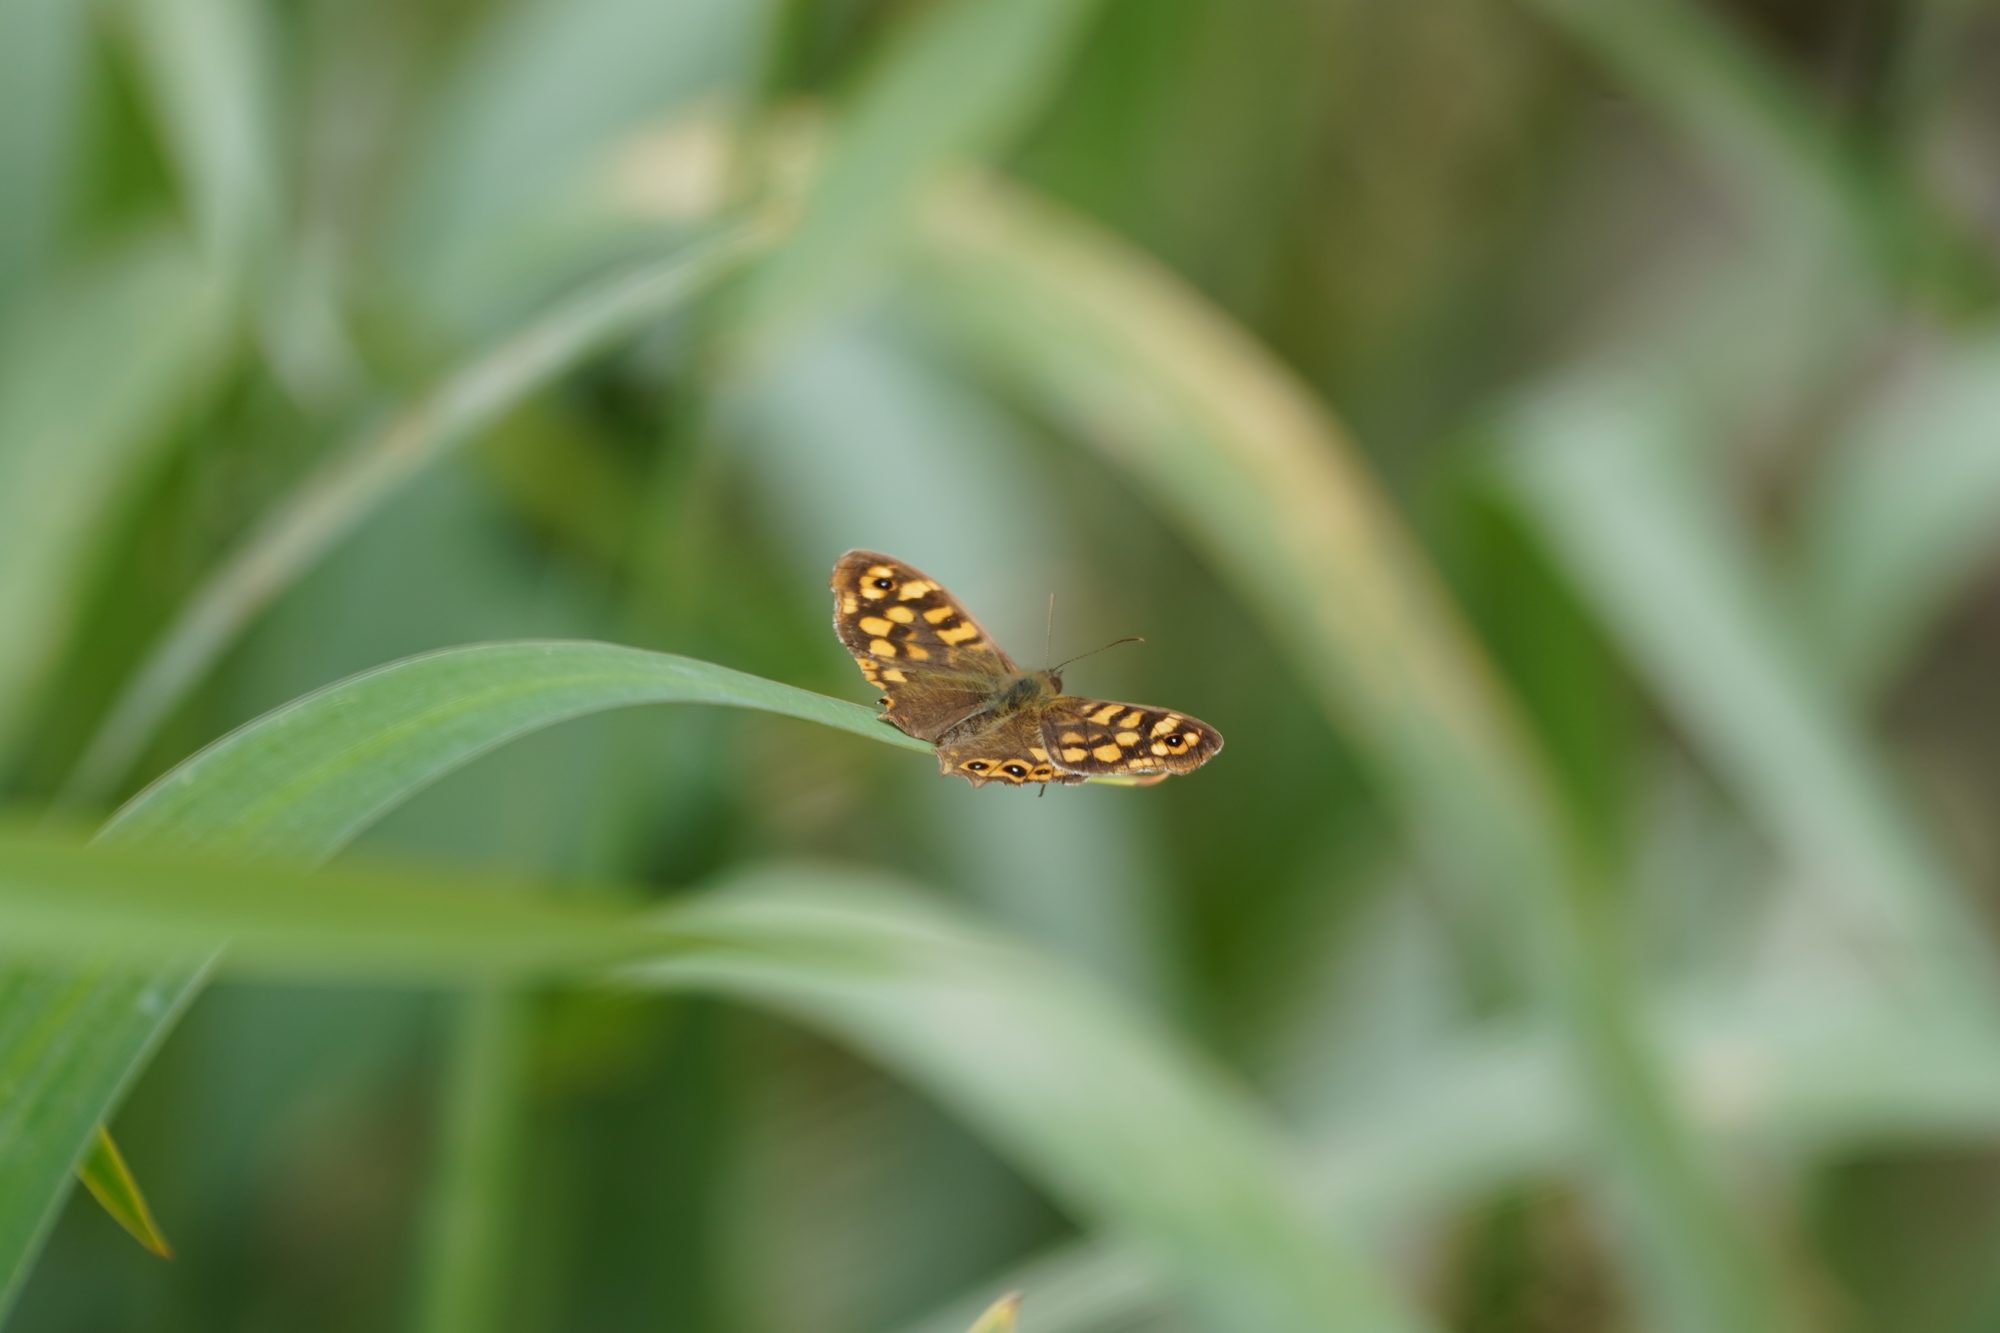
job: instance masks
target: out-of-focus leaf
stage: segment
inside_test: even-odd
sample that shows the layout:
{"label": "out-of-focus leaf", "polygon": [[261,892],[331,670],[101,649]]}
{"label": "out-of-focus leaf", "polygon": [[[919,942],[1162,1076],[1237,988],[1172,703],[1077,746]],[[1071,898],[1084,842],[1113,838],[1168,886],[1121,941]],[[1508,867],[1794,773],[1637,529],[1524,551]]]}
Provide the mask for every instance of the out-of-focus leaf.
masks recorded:
{"label": "out-of-focus leaf", "polygon": [[[1905,181],[1866,157],[1781,69],[1717,14],[1692,0],[1624,0],[1610,5],[1584,0],[1525,0],[1596,57],[1628,88],[1650,101],[1707,161],[1721,169],[1736,192],[1756,205],[1769,232],[1788,246],[1829,244],[1869,267],[1871,278],[1893,281],[1933,276],[1912,269],[1912,259],[1938,266],[1949,281],[1932,292],[1954,303],[1963,301],[1968,287],[1992,289],[1992,265]],[[1851,267],[1843,276],[1851,285],[1860,274]]]}
{"label": "out-of-focus leaf", "polygon": [[840,296],[895,248],[925,187],[959,161],[997,148],[1041,102],[1070,52],[1076,32],[1095,7],[1091,0],[946,0],[915,15],[835,124],[823,159],[806,195],[798,227],[789,242],[761,268],[747,289],[742,313],[753,335],[808,317],[814,307]]}
{"label": "out-of-focus leaf", "polygon": [[1521,446],[1513,466],[1520,493],[1573,577],[1680,720],[1787,854],[1868,939],[1895,987],[1939,987],[1954,1004],[1992,1017],[1996,998],[1993,965],[1955,877],[1921,836],[1882,767],[1869,754],[1828,673],[1816,668],[1759,571],[1750,543],[1716,495],[1705,490],[1670,405],[1629,385],[1584,383],[1538,398],[1515,423]]}
{"label": "out-of-focus leaf", "polygon": [[117,9],[119,19],[132,27],[136,53],[201,239],[213,266],[241,280],[241,268],[269,262],[276,237],[282,186],[276,146],[271,132],[275,122],[270,35],[262,28],[266,10],[251,0],[125,0]]}
{"label": "out-of-focus leaf", "polygon": [[[248,952],[304,963],[285,943],[312,940],[320,951],[349,939],[379,964],[587,962],[596,948],[659,949],[630,982],[721,989],[834,1030],[936,1092],[1086,1215],[1153,1253],[1218,1325],[1268,1331],[1423,1328],[1353,1260],[1306,1224],[1265,1125],[1225,1081],[1070,975],[863,880],[822,871],[776,871],[636,923],[583,904],[447,893],[387,877],[223,867],[215,853],[319,858],[407,794],[511,736],[590,711],[643,702],[707,702],[768,709],[895,741],[865,710],[701,663],[604,645],[548,643],[479,647],[414,658],[307,697],[224,739],[136,798],[106,830],[107,849],[53,847],[47,837],[0,840],[0,883],[15,886],[6,903],[30,929],[81,932],[156,953],[228,933]],[[199,966],[100,964],[65,976],[17,970],[0,979],[0,1071],[13,1091],[0,1123],[0,1251],[18,1279],[71,1159],[202,978]],[[89,907],[118,899],[155,904],[143,922]],[[300,892],[275,897],[256,887],[290,876]],[[191,909],[179,935],[169,926],[178,902]]]}
{"label": "out-of-focus leaf", "polygon": [[225,302],[210,270],[169,235],[148,235],[95,258],[87,267],[51,283],[30,300],[12,307],[0,332],[0,627],[0,753],[35,688],[61,652],[80,601],[97,536],[148,469],[154,452],[169,439],[178,413],[204,386],[217,366],[228,327]]}
{"label": "out-of-focus leaf", "polygon": [[80,1177],[81,1182],[103,1209],[145,1248],[160,1258],[172,1258],[172,1248],[157,1224],[122,1155],[108,1133],[100,1127],[93,1150]]}
{"label": "out-of-focus leaf", "polygon": [[85,85],[85,56],[90,15],[88,7],[70,0],[17,0],[0,8],[0,88],[7,89],[9,112],[0,121],[0,216],[0,304],[9,304],[34,274],[52,258],[60,241],[61,224],[74,201],[80,159],[78,136]]}
{"label": "out-of-focus leaf", "polygon": [[264,606],[403,485],[595,351],[678,308],[728,274],[766,241],[767,229],[754,222],[729,229],[664,259],[634,267],[581,290],[447,376],[433,391],[335,455],[267,516],[240,547],[207,578],[137,670],[80,760],[66,795],[72,800],[94,799],[123,777],[159,723]]}
{"label": "out-of-focus leaf", "polygon": [[1940,354],[1914,370],[1853,423],[1821,461],[1802,501],[1798,540],[1796,585],[1810,635],[1832,675],[1861,698],[1891,677],[1949,601],[2000,549],[2000,447],[1994,425],[2000,418],[2000,341],[1990,337]]}
{"label": "out-of-focus leaf", "polygon": [[1784,1295],[1730,1209],[1639,1029],[1625,964],[1598,918],[1587,862],[1521,725],[1428,566],[1326,412],[1258,346],[1161,271],[1075,219],[998,188],[964,189],[942,198],[927,230],[921,288],[941,313],[1070,420],[1207,551],[1338,721],[1353,729],[1406,806],[1409,825],[1434,841],[1481,939],[1511,949],[1488,962],[1533,963],[1553,1012],[1565,1024],[1593,1105],[1614,1201],[1638,1237],[1625,1249],[1652,1311],[1676,1328],[1763,1333],[1790,1325]]}
{"label": "out-of-focus leaf", "polygon": [[[536,292],[523,290],[524,280],[540,283],[547,268],[542,231],[569,212],[580,213],[598,172],[628,134],[640,126],[701,102],[737,99],[753,73],[757,38],[767,20],[768,0],[516,0],[495,6],[442,82],[410,156],[395,242],[395,265],[425,312],[455,327],[477,327],[493,311],[510,311]],[[603,228],[604,222],[581,218],[578,225]]]}

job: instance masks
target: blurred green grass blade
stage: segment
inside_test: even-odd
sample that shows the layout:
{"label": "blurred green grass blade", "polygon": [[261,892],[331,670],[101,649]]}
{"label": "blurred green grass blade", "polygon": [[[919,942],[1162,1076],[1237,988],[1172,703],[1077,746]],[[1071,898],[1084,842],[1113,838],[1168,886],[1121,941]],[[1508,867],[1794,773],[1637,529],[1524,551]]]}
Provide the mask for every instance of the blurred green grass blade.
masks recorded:
{"label": "blurred green grass blade", "polygon": [[[1740,1152],[1805,1151],[1841,1156],[1925,1144],[1934,1149],[1980,1151],[2000,1130],[2000,1063],[1990,1058],[1990,1043],[1958,1014],[1885,1010],[1846,992],[1799,997],[1773,1007],[1751,998],[1705,997],[1662,1024],[1680,1086],[1706,1134]],[[1576,1081],[1563,1076],[1564,1054],[1554,1033],[1503,1025],[1442,1043],[1398,1077],[1358,1091],[1354,1103],[1314,1132],[1304,1176],[1317,1214],[1331,1229],[1388,1245],[1413,1228],[1447,1226],[1481,1201],[1587,1169],[1588,1112]],[[1090,1239],[1057,1247],[989,1278],[981,1289],[1016,1288],[1033,1293],[1036,1333],[1090,1333],[1108,1327],[1144,1327],[1168,1308],[1161,1282],[1127,1250]],[[967,1299],[902,1325],[897,1333],[959,1333],[978,1306]]]}
{"label": "blurred green grass blade", "polygon": [[1858,417],[1819,461],[1800,502],[1794,584],[1809,636],[1832,675],[1858,699],[1869,697],[1905,664],[1936,617],[2000,550],[2000,447],[1994,443],[1994,422],[2000,419],[2000,338],[1992,336],[1941,351]]}
{"label": "blurred green grass blade", "polygon": [[481,988],[460,1001],[450,1066],[445,1078],[443,1124],[430,1193],[430,1211],[416,1327],[419,1333],[477,1333],[501,1326],[506,1312],[501,1308],[515,1215],[514,1169],[526,1129],[524,1078],[530,1049],[527,1004],[521,997]]}
{"label": "blurred green grass blade", "polygon": [[56,660],[71,628],[104,526],[147,474],[155,452],[171,440],[174,421],[217,371],[229,324],[219,284],[185,244],[167,233],[152,233],[134,239],[49,284],[10,310],[0,333],[0,626],[0,753],[4,753],[33,691]]}
{"label": "blurred green grass blade", "polygon": [[239,283],[273,257],[282,187],[276,146],[270,132],[278,117],[271,70],[271,40],[263,25],[266,10],[249,0],[124,0],[113,8],[116,19],[131,30],[137,65],[152,99],[154,123],[161,127],[196,229],[211,263],[220,271],[228,266]]}
{"label": "blurred green grass blade", "polygon": [[159,1228],[122,1155],[106,1130],[100,1127],[84,1169],[80,1173],[80,1181],[109,1216],[150,1252],[161,1258],[173,1258],[172,1248]]}
{"label": "blurred green grass blade", "polygon": [[66,804],[88,803],[116,786],[164,719],[257,614],[399,489],[595,352],[678,309],[731,273],[767,241],[767,227],[746,222],[689,245],[669,257],[630,268],[579,291],[448,375],[435,389],[331,457],[286,500],[276,505],[247,539],[202,584],[139,666],[81,757],[64,796]]}
{"label": "blurred green grass blade", "polygon": [[1638,1025],[1628,963],[1603,922],[1586,856],[1550,792],[1543,763],[1433,573],[1326,412],[1253,341],[1163,272],[1090,228],[1022,195],[967,183],[940,200],[929,218],[921,290],[947,320],[972,334],[995,364],[1010,368],[1146,491],[1211,556],[1336,719],[1359,735],[1448,875],[1474,936],[1505,951],[1495,962],[1534,975],[1567,1033],[1597,1114],[1594,1130],[1632,1239],[1624,1254],[1661,1321],[1690,1330],[1762,1333],[1792,1325],[1783,1293],[1726,1201]]}
{"label": "blurred green grass blade", "polygon": [[488,6],[463,49],[441,74],[435,95],[421,111],[400,190],[391,261],[419,307],[448,328],[477,325],[486,311],[511,308],[521,299],[522,278],[543,268],[532,251],[551,214],[579,212],[608,156],[633,130],[691,106],[739,98],[752,76],[758,39],[772,0],[509,0]]}
{"label": "blurred green grass blade", "polygon": [[49,269],[64,237],[63,225],[75,200],[82,152],[79,141],[87,86],[86,58],[91,17],[89,7],[71,0],[14,0],[0,7],[0,87],[8,91],[8,114],[0,119],[0,252],[0,308],[8,308],[34,274]]}
{"label": "blurred green grass blade", "polygon": [[1805,653],[1739,524],[1702,480],[1666,404],[1617,386],[1583,384],[1543,396],[1515,423],[1521,447],[1510,465],[1523,501],[1600,616],[1625,642],[1629,655],[1772,837],[1883,950],[1899,986],[1940,986],[1948,1002],[1993,1017],[1994,970],[1960,884],[1923,838],[1844,709],[1830,676]]}
{"label": "blurred green grass blade", "polygon": [[201,965],[227,941],[235,975],[408,984],[485,984],[577,975],[665,948],[659,932],[642,928],[633,909],[600,902],[567,903],[532,893],[497,891],[493,882],[371,870],[294,869],[220,857],[212,847],[193,851],[110,842],[87,848],[48,834],[0,832],[0,914],[8,924],[3,953],[26,967],[53,970],[84,956],[95,967],[137,969],[173,964]]}
{"label": "blurred green grass blade", "polygon": [[[1645,98],[1742,196],[1755,202],[1768,228],[1787,245],[1831,243],[1891,283],[1931,277],[1912,263],[1939,263],[1945,280],[1932,286],[1934,296],[1962,303],[1969,287],[1992,291],[1993,263],[1903,177],[1863,157],[1830,115],[1816,109],[1796,81],[1711,8],[1689,0],[1522,0],[1599,60],[1617,83]],[[1849,268],[1847,281],[1867,275]]]}
{"label": "blurred green grass blade", "polygon": [[1618,83],[1641,94],[1735,184],[1787,222],[1845,226],[1853,207],[1853,181],[1846,176],[1827,123],[1811,108],[1773,60],[1764,57],[1718,15],[1686,0],[1618,0],[1610,5],[1583,0],[1524,0],[1524,7],[1537,12],[1598,59]]}
{"label": "blurred green grass blade", "polygon": [[[391,804],[501,741],[587,711],[645,702],[705,702],[766,709],[921,748],[873,720],[867,710],[705,664],[606,645],[546,643],[475,647],[411,659],[305,698],[229,736],[135,799],[90,850],[41,834],[0,837],[0,904],[9,948],[90,938],[108,949],[174,953],[226,934],[248,960],[289,967],[448,969],[489,978],[498,969],[586,966],[646,950],[652,957],[632,983],[723,989],[836,1031],[937,1092],[1092,1219],[1149,1247],[1226,1326],[1279,1331],[1422,1328],[1306,1222],[1260,1118],[1221,1080],[1086,985],[1019,949],[981,937],[916,903],[825,871],[772,871],[725,894],[634,920],[591,902],[477,894],[376,873],[300,872],[213,860],[215,853],[323,857]],[[0,1074],[14,1091],[0,1118],[0,1250],[17,1280],[72,1158],[202,975],[198,967],[161,966],[138,974],[107,962],[65,979],[21,970],[0,974]]]}
{"label": "blurred green grass blade", "polygon": [[723,890],[672,910],[676,928],[718,946],[636,966],[627,973],[637,981],[718,989],[836,1033],[924,1087],[1035,1175],[1082,1217],[1144,1251],[1189,1296],[1205,1327],[1253,1330],[1391,1330],[1423,1327],[1346,1248],[1308,1223],[1261,1117],[1221,1077],[1186,1056],[1082,978],[1024,950],[978,934],[867,876],[776,868],[733,878]]}
{"label": "blurred green grass blade", "polygon": [[948,168],[1002,146],[1044,99],[1072,51],[1078,31],[1096,7],[1092,0],[947,0],[913,13],[871,75],[840,114],[803,204],[796,232],[747,284],[741,313],[753,338],[810,317],[811,311],[848,293],[855,281],[894,251],[924,189]]}

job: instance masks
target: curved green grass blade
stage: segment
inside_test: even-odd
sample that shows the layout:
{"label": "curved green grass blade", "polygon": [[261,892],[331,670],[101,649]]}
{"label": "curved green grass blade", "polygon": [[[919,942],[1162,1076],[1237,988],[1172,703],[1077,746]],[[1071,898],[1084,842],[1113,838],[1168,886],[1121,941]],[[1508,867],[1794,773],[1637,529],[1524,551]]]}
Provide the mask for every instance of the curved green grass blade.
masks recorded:
{"label": "curved green grass blade", "polygon": [[[316,860],[329,855],[384,810],[431,780],[509,738],[569,717],[629,703],[696,702],[755,708],[816,721],[895,743],[920,745],[874,720],[863,708],[703,663],[600,644],[527,643],[439,653],[405,662],[297,701],[193,757],[125,806],[104,831],[106,840],[161,839],[184,845]],[[125,973],[103,964],[62,976],[18,969],[0,973],[0,1079],[11,1091],[0,1113],[0,1296],[15,1290],[61,1191],[62,1180],[104,1113],[200,981],[197,965]]]}
{"label": "curved green grass blade", "polygon": [[332,457],[269,515],[202,585],[142,662],[85,751],[64,794],[66,804],[85,802],[108,792],[126,773],[160,722],[263,608],[400,487],[472,439],[512,408],[596,351],[670,313],[730,274],[768,242],[770,227],[755,221],[727,229],[670,256],[612,276],[571,296],[445,378],[433,391]]}
{"label": "curved green grass blade", "polygon": [[607,907],[460,892],[384,877],[223,865],[214,857],[321,859],[394,803],[507,738],[591,711],[648,702],[693,702],[769,710],[921,750],[862,708],[702,663],[599,643],[528,643],[467,648],[410,659],[304,698],[223,739],[135,798],[88,853],[30,838],[0,839],[0,882],[44,890],[6,895],[10,945],[91,937],[111,955],[61,976],[17,967],[0,974],[0,1077],[12,1094],[0,1111],[0,1260],[17,1286],[77,1154],[204,976],[200,962],[136,969],[128,950],[204,952],[203,943],[228,934],[251,957],[295,969],[344,954],[347,967],[456,968],[488,978],[547,968],[597,968],[619,956],[649,956],[633,983],[716,988],[797,1014],[873,1051],[959,1109],[1081,1213],[1144,1246],[1222,1326],[1275,1330],[1421,1328],[1306,1221],[1259,1116],[1226,1084],[1090,988],[1019,949],[988,940],[913,902],[826,872],[775,872],[737,892],[637,919]]}

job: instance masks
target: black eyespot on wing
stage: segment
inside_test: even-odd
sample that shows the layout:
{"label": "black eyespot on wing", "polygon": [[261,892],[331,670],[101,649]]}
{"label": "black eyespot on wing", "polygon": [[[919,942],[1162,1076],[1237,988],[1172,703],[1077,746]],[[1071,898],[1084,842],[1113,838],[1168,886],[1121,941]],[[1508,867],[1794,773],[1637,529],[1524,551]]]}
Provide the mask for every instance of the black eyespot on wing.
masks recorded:
{"label": "black eyespot on wing", "polygon": [[895,585],[891,579],[884,577],[879,577],[873,580],[873,586],[878,589],[886,591],[892,589]]}
{"label": "black eyespot on wing", "polygon": [[1184,743],[1183,737],[1177,734],[1164,737],[1164,744],[1171,749],[1178,749],[1182,747]]}
{"label": "black eyespot on wing", "polygon": [[975,772],[984,772],[989,766],[985,761],[970,761],[964,766],[969,770]]}
{"label": "black eyespot on wing", "polygon": [[1009,775],[1016,778],[1021,778],[1025,777],[1027,773],[1027,769],[1023,766],[1019,764],[1009,764],[1005,766],[1004,771]]}

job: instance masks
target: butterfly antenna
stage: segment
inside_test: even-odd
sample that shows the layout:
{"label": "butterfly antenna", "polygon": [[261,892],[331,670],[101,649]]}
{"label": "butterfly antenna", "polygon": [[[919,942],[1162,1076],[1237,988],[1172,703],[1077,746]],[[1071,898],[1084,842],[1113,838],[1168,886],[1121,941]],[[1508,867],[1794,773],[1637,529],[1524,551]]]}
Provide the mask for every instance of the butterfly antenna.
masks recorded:
{"label": "butterfly antenna", "polygon": [[1049,670],[1059,670],[1076,661],[1127,643],[1145,643],[1144,637],[1135,635],[1123,637],[1082,654],[1077,655],[1058,664]]}

